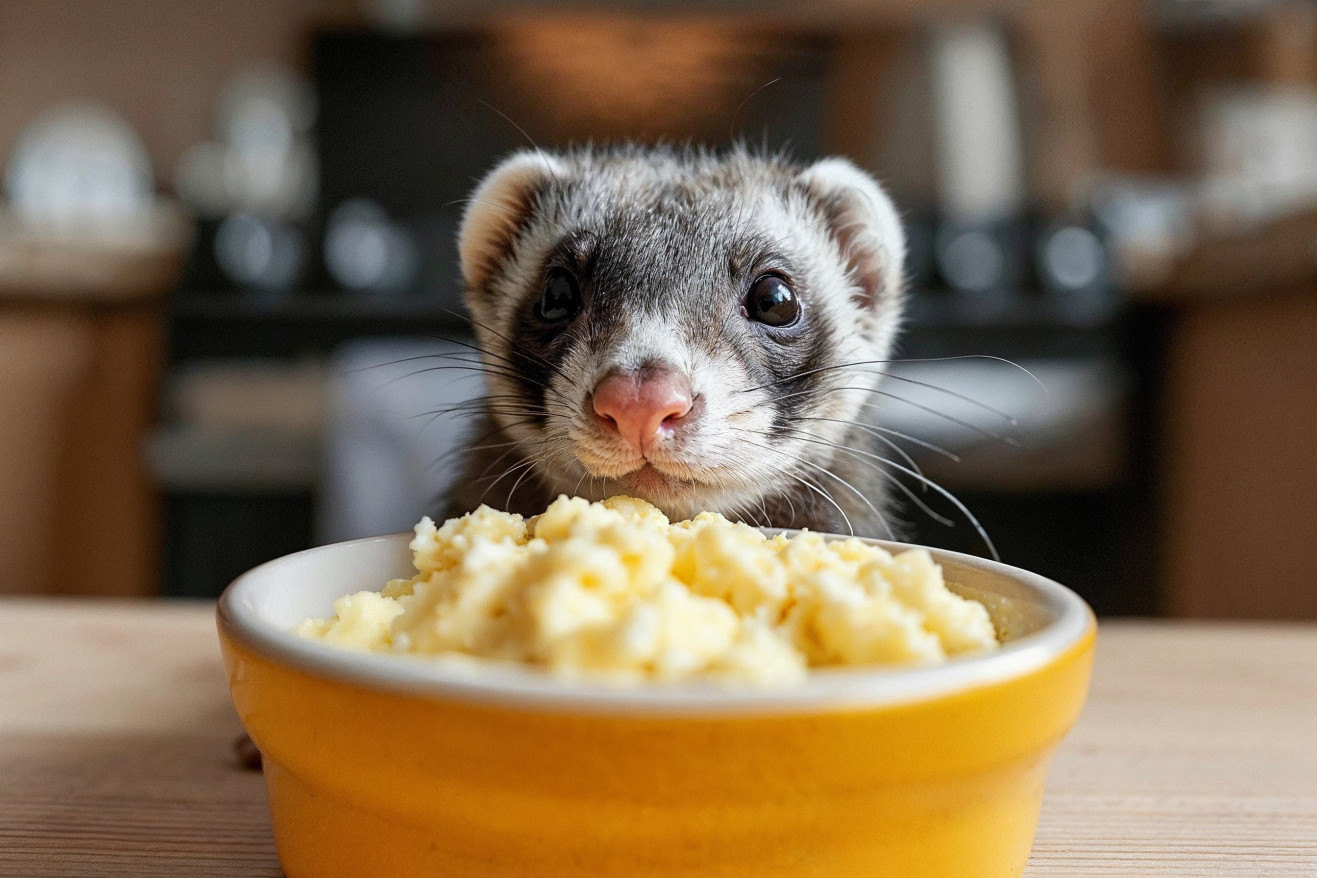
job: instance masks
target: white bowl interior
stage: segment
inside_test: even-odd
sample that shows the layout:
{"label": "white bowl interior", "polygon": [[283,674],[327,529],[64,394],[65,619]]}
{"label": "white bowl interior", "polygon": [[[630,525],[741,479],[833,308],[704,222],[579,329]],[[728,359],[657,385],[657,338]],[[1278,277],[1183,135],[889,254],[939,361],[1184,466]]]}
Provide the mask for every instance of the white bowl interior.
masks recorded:
{"label": "white bowl interior", "polygon": [[333,616],[333,603],[340,597],[363,590],[379,591],[390,578],[411,578],[415,573],[409,548],[410,532],[333,544],[278,558],[252,570],[234,583],[234,609],[278,630],[288,631],[307,618]]}
{"label": "white bowl interior", "polygon": [[[935,696],[1025,673],[1042,666],[1081,638],[1092,622],[1091,613],[1080,597],[1054,582],[1029,572],[971,556],[931,549],[953,591],[984,602],[1004,639],[1003,648],[992,653],[955,659],[939,665],[892,668],[843,668],[814,671],[803,684],[776,689],[744,689],[706,683],[632,687],[562,680],[534,670],[491,663],[440,661],[417,657],[357,653],[297,637],[290,630],[306,618],[331,616],[336,598],[362,590],[378,591],[389,579],[413,576],[408,532],[323,546],[277,559],[249,571],[229,586],[220,600],[220,622],[237,640],[293,666],[365,685],[437,697],[452,697],[525,706],[617,709],[721,711],[815,709],[824,705],[882,704]],[[910,547],[872,539],[873,543],[897,551]]]}

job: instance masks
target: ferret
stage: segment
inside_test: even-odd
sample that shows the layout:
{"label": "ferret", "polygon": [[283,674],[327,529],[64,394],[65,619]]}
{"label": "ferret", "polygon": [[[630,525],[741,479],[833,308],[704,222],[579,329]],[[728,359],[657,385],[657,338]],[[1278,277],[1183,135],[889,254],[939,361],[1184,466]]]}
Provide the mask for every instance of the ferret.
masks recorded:
{"label": "ferret", "polygon": [[709,510],[749,524],[879,537],[893,535],[887,490],[895,461],[868,417],[902,314],[904,237],[897,209],[878,183],[842,157],[802,164],[736,147],[722,153],[700,148],[624,146],[563,151],[525,150],[502,161],[478,184],[464,211],[458,246],[465,296],[488,389],[447,514],[460,515],[484,503],[529,516],[562,493],[596,500],[621,493],[642,498],[676,521]]}

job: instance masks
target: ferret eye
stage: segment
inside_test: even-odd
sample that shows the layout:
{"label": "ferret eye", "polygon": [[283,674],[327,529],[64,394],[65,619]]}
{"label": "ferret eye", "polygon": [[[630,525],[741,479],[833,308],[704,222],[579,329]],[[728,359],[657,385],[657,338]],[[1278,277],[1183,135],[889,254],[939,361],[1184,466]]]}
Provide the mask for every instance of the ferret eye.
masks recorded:
{"label": "ferret eye", "polygon": [[567,271],[560,269],[553,269],[549,273],[545,281],[541,296],[535,307],[536,316],[543,321],[552,323],[562,321],[570,318],[580,311],[582,303],[580,291],[575,279]]}
{"label": "ferret eye", "polygon": [[784,279],[775,275],[766,275],[755,281],[745,301],[746,314],[753,320],[775,327],[784,327],[792,325],[799,320],[802,310],[800,302]]}

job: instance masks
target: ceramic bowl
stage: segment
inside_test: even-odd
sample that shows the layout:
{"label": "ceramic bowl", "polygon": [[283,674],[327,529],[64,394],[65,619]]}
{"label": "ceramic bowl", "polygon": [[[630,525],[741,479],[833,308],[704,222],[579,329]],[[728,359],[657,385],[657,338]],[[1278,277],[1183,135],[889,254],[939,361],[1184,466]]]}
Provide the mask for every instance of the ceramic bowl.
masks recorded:
{"label": "ceramic bowl", "polygon": [[237,712],[262,754],[278,855],[288,878],[451,876],[470,878],[797,876],[924,878],[998,878],[1022,874],[1031,847],[1051,753],[1077,718],[1086,694],[1096,629],[1091,612],[1078,595],[1038,575],[978,558],[931,550],[958,592],[984,600],[1007,641],[999,651],[930,667],[818,670],[800,685],[766,691],[693,685],[622,688],[557,680],[530,670],[501,667],[458,668],[408,657],[361,654],[294,637],[289,630],[305,617],[331,615],[334,598],[412,573],[407,533],[319,547],[264,564],[236,580],[219,600],[218,621],[223,655]]}

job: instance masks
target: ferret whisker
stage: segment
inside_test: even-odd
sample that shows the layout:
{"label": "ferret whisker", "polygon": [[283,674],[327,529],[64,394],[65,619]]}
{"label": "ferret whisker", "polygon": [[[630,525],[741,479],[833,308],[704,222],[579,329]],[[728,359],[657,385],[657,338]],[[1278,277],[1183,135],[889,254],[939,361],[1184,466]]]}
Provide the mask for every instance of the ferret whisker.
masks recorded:
{"label": "ferret whisker", "polygon": [[[426,467],[422,474],[427,474],[440,464],[453,457],[468,454],[472,454],[476,451],[507,447],[514,447],[520,444],[515,440],[504,443],[485,444],[484,440],[495,437],[504,432],[502,428],[497,428],[484,434],[466,445],[455,448],[440,455]],[[489,464],[481,475],[485,473],[511,452],[503,452],[493,463]],[[512,426],[531,423],[533,419],[528,418],[522,421],[513,422]]]}
{"label": "ferret whisker", "polygon": [[942,362],[965,360],[988,360],[1006,364],[1022,372],[1030,378],[1050,397],[1050,392],[1044,383],[1025,367],[1009,359],[993,355],[978,354],[942,357],[874,359],[833,365],[797,372],[764,384],[744,389],[739,392],[747,392],[764,389],[826,371],[869,365],[887,365],[905,363],[919,363]]}
{"label": "ferret whisker", "polygon": [[930,358],[903,358],[890,360],[889,363],[921,363],[954,361],[971,359],[995,361],[1009,366],[1027,375],[1043,392],[1045,396],[1050,397],[1050,391],[1045,384],[1032,372],[1022,365],[1010,359],[994,355],[978,354]]}
{"label": "ferret whisker", "polygon": [[937,445],[902,432],[893,429],[865,423],[854,423],[854,425],[863,429],[867,432],[875,431],[903,439],[928,450],[939,454],[956,463],[962,462],[961,457],[954,453]]}
{"label": "ferret whisker", "polygon": [[419,412],[409,416],[409,420],[424,417],[428,419],[422,426],[422,430],[428,428],[437,420],[448,415],[456,419],[469,419],[482,413],[478,410],[453,406]]}
{"label": "ferret whisker", "polygon": [[922,475],[922,470],[914,459],[907,452],[894,442],[886,437],[874,432],[867,430],[863,424],[846,421],[839,419],[816,417],[801,417],[792,418],[793,422],[813,421],[834,423],[846,425],[861,429],[894,451],[910,466]]}
{"label": "ferret whisker", "polygon": [[746,512],[743,501],[738,501],[727,506],[725,516],[732,520],[750,524],[749,517]]}
{"label": "ferret whisker", "polygon": [[440,206],[445,208],[461,204],[482,204],[502,211],[510,216],[515,218],[519,218],[517,214],[505,205],[501,205],[490,201],[473,197],[466,197],[464,198],[454,199]]}
{"label": "ferret whisker", "polygon": [[[488,483],[477,503],[477,507],[484,503],[490,491],[505,477],[526,467],[532,466],[533,462],[518,458],[515,462],[496,473],[487,475],[482,473],[482,477],[472,480],[472,484]],[[498,459],[506,457],[507,452]]]}
{"label": "ferret whisker", "polygon": [[[433,415],[424,427],[428,427],[441,417],[447,416],[450,420],[467,422],[467,424],[476,423],[487,414],[483,411],[466,411],[450,413],[442,411]],[[530,411],[522,412],[508,412],[505,416],[517,418],[508,425],[515,426],[535,423],[543,418],[542,413]],[[503,429],[500,427],[492,432],[499,432]]]}
{"label": "ferret whisker", "polygon": [[936,482],[896,462],[873,453],[847,446],[840,446],[811,436],[807,439],[800,437],[805,441],[811,441],[832,446],[837,450],[853,455],[858,455],[880,461],[917,479],[922,483],[926,484],[949,501],[966,517],[985,544],[994,560],[1001,561],[1000,557],[995,546],[976,516],[952,493]]}
{"label": "ferret whisker", "polygon": [[496,113],[516,129],[531,145],[539,156],[544,162],[546,167],[552,166],[545,152],[529,135],[524,129],[509,116],[505,113],[486,101],[477,98],[476,101]]}
{"label": "ferret whisker", "polygon": [[[854,527],[846,513],[826,489],[816,483],[812,482],[799,472],[788,470],[785,474],[821,496],[836,509],[844,521],[851,536],[855,535]],[[773,451],[797,463],[809,463],[802,458],[790,455],[776,448],[751,441],[748,443],[772,451]],[[743,433],[759,433],[759,435],[772,435],[740,428],[734,428]]]}
{"label": "ferret whisker", "polygon": [[[490,351],[478,344],[443,336],[429,336],[435,340],[450,343],[469,349],[484,357],[499,361],[498,365],[491,364],[482,359],[479,365],[513,380],[522,381],[543,388],[547,394],[551,392],[561,397],[562,395],[552,388],[548,382],[537,381],[523,371],[521,366],[509,357]],[[532,366],[546,368],[550,379],[555,371],[550,364],[516,350],[515,344],[512,351],[528,360]],[[472,361],[460,359],[456,353],[435,353],[431,356],[455,360],[460,363],[468,363]],[[571,402],[564,397],[563,402]]]}
{"label": "ferret whisker", "polygon": [[547,387],[546,383],[533,381],[522,371],[520,366],[507,358],[489,355],[498,362],[490,364],[480,357],[473,359],[465,358],[472,355],[463,352],[434,355],[436,358],[450,361],[457,364],[472,366],[488,371],[495,371],[499,374],[518,379],[522,379]]}
{"label": "ferret whisker", "polygon": [[887,379],[926,388],[965,402],[981,410],[994,415],[1005,421],[1012,426],[1017,426],[1019,422],[1014,416],[962,393],[945,387],[880,370],[859,370],[861,373],[879,375]]}
{"label": "ferret whisker", "polygon": [[[804,441],[828,446],[855,459],[859,463],[871,469],[886,482],[894,486],[903,494],[922,512],[936,522],[947,527],[955,527],[954,522],[938,513],[921,500],[902,481],[873,461],[861,457],[852,449],[847,446],[841,446],[807,436],[796,436]],[[889,539],[897,539],[887,516],[880,514],[879,519]],[[772,435],[756,431],[760,435],[770,437]]]}
{"label": "ferret whisker", "polygon": [[[481,365],[484,361],[463,359],[460,356],[466,352],[442,352],[436,351],[353,368],[344,371],[344,374],[355,374],[416,361],[440,359],[466,364]],[[471,348],[474,353],[505,361],[513,367],[517,366],[511,360],[477,346],[473,346],[455,339],[437,336],[429,336],[433,339],[459,345],[463,347]],[[410,377],[410,374],[401,377]]]}
{"label": "ferret whisker", "polygon": [[547,384],[533,379],[526,375],[512,370],[507,367],[499,365],[466,363],[458,360],[456,364],[431,366],[398,376],[382,385],[381,390],[403,379],[437,371],[449,371],[468,372],[484,376],[495,375],[513,381],[524,382],[543,389],[546,395],[551,393],[560,398],[559,402],[566,405],[572,402],[558,391]]}
{"label": "ferret whisker", "polygon": [[[536,460],[524,460],[513,464],[501,473],[486,487],[479,500],[477,505],[483,502],[496,485],[509,475],[535,465]],[[481,480],[476,480],[477,484]]]}
{"label": "ferret whisker", "polygon": [[568,416],[572,412],[562,403],[547,403],[541,406],[509,395],[508,402],[489,403],[485,398],[475,399],[414,414],[412,418],[427,417],[432,419],[445,415],[452,414],[466,416],[475,416],[489,414],[506,414],[525,413],[545,417],[554,412]]}
{"label": "ferret whisker", "polygon": [[889,539],[895,539],[895,535],[885,517],[874,505],[867,496],[858,490],[855,486],[845,479],[819,464],[800,458],[801,463],[811,467],[827,476],[832,478],[848,489],[872,511],[876,519],[884,528]]}
{"label": "ferret whisker", "polygon": [[552,368],[552,364],[542,358],[517,349],[516,343],[510,338],[484,323],[467,314],[445,308],[446,313],[466,321],[474,327],[482,329],[507,343],[511,351],[521,357],[539,365]]}
{"label": "ferret whisker", "polygon": [[855,534],[854,528],[845,512],[826,489],[811,483],[802,475],[798,473],[788,472],[790,477],[821,496],[835,508],[841,516],[847,527],[849,535],[854,536]]}
{"label": "ferret whisker", "polygon": [[[956,463],[962,462],[962,457],[937,445],[908,434],[875,425],[870,423],[865,423],[866,428],[880,430],[899,437],[939,454]],[[1023,447],[1023,443],[1013,438],[992,435],[989,431],[974,428],[974,425],[969,425],[971,429],[988,439],[1002,442],[1013,447]],[[885,408],[882,402],[870,400],[860,400],[857,405],[861,410],[883,412]]]}
{"label": "ferret whisker", "polygon": [[506,410],[491,410],[488,414],[496,415],[502,418],[528,418],[531,422],[544,420],[545,416],[543,412],[532,409],[508,409]]}
{"label": "ferret whisker", "polygon": [[506,503],[511,506],[513,497],[517,489],[525,478],[534,471],[534,466],[525,468],[521,474],[514,482],[507,495]]}
{"label": "ferret whisker", "polygon": [[[407,362],[428,359],[456,359],[458,355],[454,352],[435,351],[430,353],[406,357],[382,363],[365,366],[350,370],[349,374]],[[430,335],[428,338],[466,348],[478,354],[501,360],[515,366],[512,360],[478,345],[462,340],[444,336]],[[449,311],[450,315],[457,313]]]}
{"label": "ferret whisker", "polygon": [[[863,454],[868,454],[852,447],[830,442],[800,431],[792,431],[791,435],[804,441],[820,444],[846,454],[858,462],[871,468],[899,490],[925,514],[938,523],[948,527],[955,527],[954,521],[938,513],[921,500],[909,487],[891,473],[886,471],[875,461],[867,459]],[[928,480],[920,473],[916,473],[926,491]],[[886,461],[885,457],[877,459]]]}
{"label": "ferret whisker", "polygon": [[480,451],[488,451],[499,448],[513,447],[519,443],[513,441],[501,443],[478,443],[465,447],[451,450],[440,455],[427,467],[427,471],[453,457],[470,454]]}
{"label": "ferret whisker", "polygon": [[738,516],[742,521],[755,527],[764,527],[754,507],[757,502],[764,517],[762,521],[766,523],[769,519],[760,499],[747,498],[739,501],[735,508]]}
{"label": "ferret whisker", "polygon": [[[514,441],[509,444],[509,448],[500,454],[486,465],[479,475],[483,478],[496,478],[493,476],[489,475],[491,470],[511,454],[518,452],[524,451],[524,443],[520,441]],[[516,461],[517,465],[526,462],[534,462],[523,456]],[[483,479],[477,479],[476,483]]]}
{"label": "ferret whisker", "polygon": [[735,128],[737,117],[746,104],[758,94],[765,89],[774,84],[781,81],[782,77],[778,76],[764,83],[758,87],[743,99],[734,110],[729,121],[729,140],[735,141],[737,140]]}
{"label": "ferret whisker", "polygon": [[1020,447],[1021,443],[1013,438],[949,414],[927,405],[909,399],[881,388],[849,385],[845,386],[793,392],[778,399],[786,399],[807,395],[822,396],[839,392],[852,391],[875,394],[901,402],[971,430],[984,436],[1014,447]]}
{"label": "ferret whisker", "polygon": [[430,366],[397,376],[381,385],[378,389],[382,390],[402,380],[437,371],[454,371],[471,373],[483,376],[491,371],[495,371],[498,367],[491,369],[488,365],[468,364],[457,365],[453,364]]}
{"label": "ferret whisker", "polygon": [[[423,472],[427,474],[449,458],[473,453],[479,451],[486,451],[516,445],[515,442],[475,445],[468,448],[459,449],[442,454],[429,464]],[[510,452],[503,452],[494,462],[501,460]]]}
{"label": "ferret whisker", "polygon": [[352,375],[387,367],[415,361],[442,358],[445,354],[436,352],[419,355],[404,357],[393,360],[356,367],[350,369],[344,370],[342,374]]}
{"label": "ferret whisker", "polygon": [[734,515],[734,520],[738,520],[751,526],[759,526],[758,521],[748,500],[740,500],[729,508]]}
{"label": "ferret whisker", "polygon": [[746,503],[753,527],[764,527],[768,525],[769,519],[767,515],[767,511],[761,500],[755,503],[758,509],[748,503]]}
{"label": "ferret whisker", "polygon": [[[495,399],[505,399],[517,402],[524,402],[524,398],[514,394],[496,394],[498,395],[472,397],[441,408],[436,411],[452,411],[461,408],[482,408],[486,404]],[[411,417],[419,417],[434,414],[436,410],[431,410],[419,413]]]}
{"label": "ferret whisker", "polygon": [[544,406],[534,404],[529,402],[521,403],[510,402],[486,406],[478,412],[493,415],[509,415],[521,413],[532,414],[542,417],[547,417],[554,411],[563,415],[570,415],[570,411],[561,404],[557,404],[559,408],[552,411]]}
{"label": "ferret whisker", "polygon": [[[895,539],[894,534],[882,514],[867,497],[848,481],[825,467],[799,456],[793,456],[784,451],[762,443],[750,441],[748,444],[776,453],[794,460],[799,464],[811,467],[834,479],[848,489],[873,512],[876,520],[882,523],[888,534],[889,538]],[[742,432],[755,432],[764,435],[759,431],[746,431]]]}
{"label": "ferret whisker", "polygon": [[426,427],[439,417],[446,415],[477,416],[493,412],[509,414],[519,411],[544,416],[550,414],[546,408],[528,403],[523,400],[504,395],[513,402],[490,405],[489,398],[477,398],[430,410],[419,412],[408,417],[413,418],[429,417]]}

